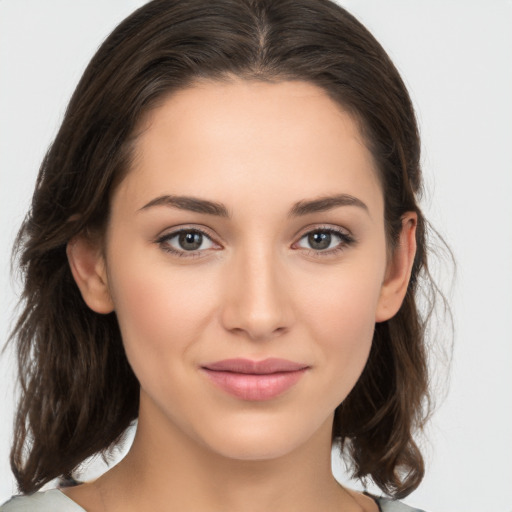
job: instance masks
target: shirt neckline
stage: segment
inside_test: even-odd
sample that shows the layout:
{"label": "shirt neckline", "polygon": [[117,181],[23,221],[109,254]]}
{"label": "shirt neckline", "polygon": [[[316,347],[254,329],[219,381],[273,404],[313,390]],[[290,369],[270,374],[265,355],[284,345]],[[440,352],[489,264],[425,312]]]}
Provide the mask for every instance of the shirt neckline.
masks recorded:
{"label": "shirt neckline", "polygon": [[[76,512],[88,512],[77,503],[73,499],[68,496],[59,488],[56,488],[46,491],[46,493],[56,494],[54,495],[57,496],[61,495],[59,499],[65,500],[68,503],[72,504]],[[379,498],[371,494],[364,490],[363,494],[367,496],[373,500],[376,504],[378,508],[379,512],[383,512],[381,507]]]}
{"label": "shirt neckline", "polygon": [[60,488],[55,488],[45,492],[55,494],[55,496],[61,495],[59,499],[65,500],[68,503],[72,504],[76,512],[88,512],[84,509],[77,503],[63,492]]}

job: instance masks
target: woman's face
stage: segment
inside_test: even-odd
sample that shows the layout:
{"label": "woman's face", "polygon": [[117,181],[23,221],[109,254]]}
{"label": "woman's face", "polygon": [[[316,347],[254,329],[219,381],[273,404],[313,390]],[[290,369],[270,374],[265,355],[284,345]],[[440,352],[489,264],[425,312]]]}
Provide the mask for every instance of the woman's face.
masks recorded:
{"label": "woman's face", "polygon": [[114,193],[106,240],[106,280],[122,334],[127,356],[141,386],[140,425],[165,425],[166,430],[229,458],[264,459],[286,454],[323,432],[330,432],[334,411],[354,386],[368,358],[375,322],[387,317],[382,292],[387,270],[383,198],[374,163],[353,119],[316,86],[302,82],[264,83],[240,80],[227,83],[205,82],[172,95],[146,118],[138,139],[132,169]]}

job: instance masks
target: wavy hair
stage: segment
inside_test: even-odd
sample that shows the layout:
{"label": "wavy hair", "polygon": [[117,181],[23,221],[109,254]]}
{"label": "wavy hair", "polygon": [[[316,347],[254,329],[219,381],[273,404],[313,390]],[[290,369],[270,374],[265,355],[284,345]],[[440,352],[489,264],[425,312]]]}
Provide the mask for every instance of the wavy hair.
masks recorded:
{"label": "wavy hair", "polygon": [[385,201],[385,224],[390,251],[397,241],[404,212],[417,212],[417,252],[406,297],[396,317],[377,324],[368,363],[354,389],[336,410],[332,436],[351,465],[354,477],[371,479],[387,494],[400,499],[416,488],[424,475],[424,461],[413,436],[428,415],[429,400],[424,318],[417,309],[417,290],[430,287],[427,263],[426,222],[417,202],[421,191],[420,144],[416,119],[408,92],[389,56],[364,26],[342,8],[328,0],[155,0],[141,7],[121,23],[103,43],[87,67],[71,99],[58,134],[42,162],[30,210],[18,234],[14,252],[24,276],[21,314],[11,336],[17,347],[21,390],[10,462],[21,492],[30,493],[56,477],[70,477],[84,459],[113,447],[138,414],[139,384],[126,359],[115,314],[100,315],[87,308],[73,279],[66,256],[66,244],[79,233],[103,233],[109,216],[109,200],[113,190],[129,169],[138,124],[143,116],[172,93],[201,79],[228,80],[232,77],[263,81],[303,80],[317,85],[355,118],[377,163]]}

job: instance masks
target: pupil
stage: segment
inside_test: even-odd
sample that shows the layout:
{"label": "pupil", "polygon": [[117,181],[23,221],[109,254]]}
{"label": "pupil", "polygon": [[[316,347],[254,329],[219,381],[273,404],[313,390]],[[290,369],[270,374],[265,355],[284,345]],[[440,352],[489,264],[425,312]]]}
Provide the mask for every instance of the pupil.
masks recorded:
{"label": "pupil", "polygon": [[308,236],[310,245],[315,249],[325,249],[329,247],[331,240],[331,234],[327,232],[316,232]]}
{"label": "pupil", "polygon": [[201,245],[202,241],[202,235],[199,233],[195,233],[187,232],[185,233],[180,233],[179,238],[179,243],[182,248],[188,250],[194,250],[198,249]]}

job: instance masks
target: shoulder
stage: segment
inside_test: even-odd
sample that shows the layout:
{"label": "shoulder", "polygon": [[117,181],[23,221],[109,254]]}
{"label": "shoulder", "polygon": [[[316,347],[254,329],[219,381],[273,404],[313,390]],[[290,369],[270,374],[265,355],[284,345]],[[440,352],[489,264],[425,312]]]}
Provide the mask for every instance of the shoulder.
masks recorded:
{"label": "shoulder", "polygon": [[4,504],[0,506],[0,512],[85,512],[84,509],[77,504],[57,489],[53,489],[48,491],[35,493],[31,495],[21,496],[14,496]]}
{"label": "shoulder", "polygon": [[381,512],[425,512],[419,509],[411,507],[400,502],[385,498],[377,498],[376,500],[380,508]]}

